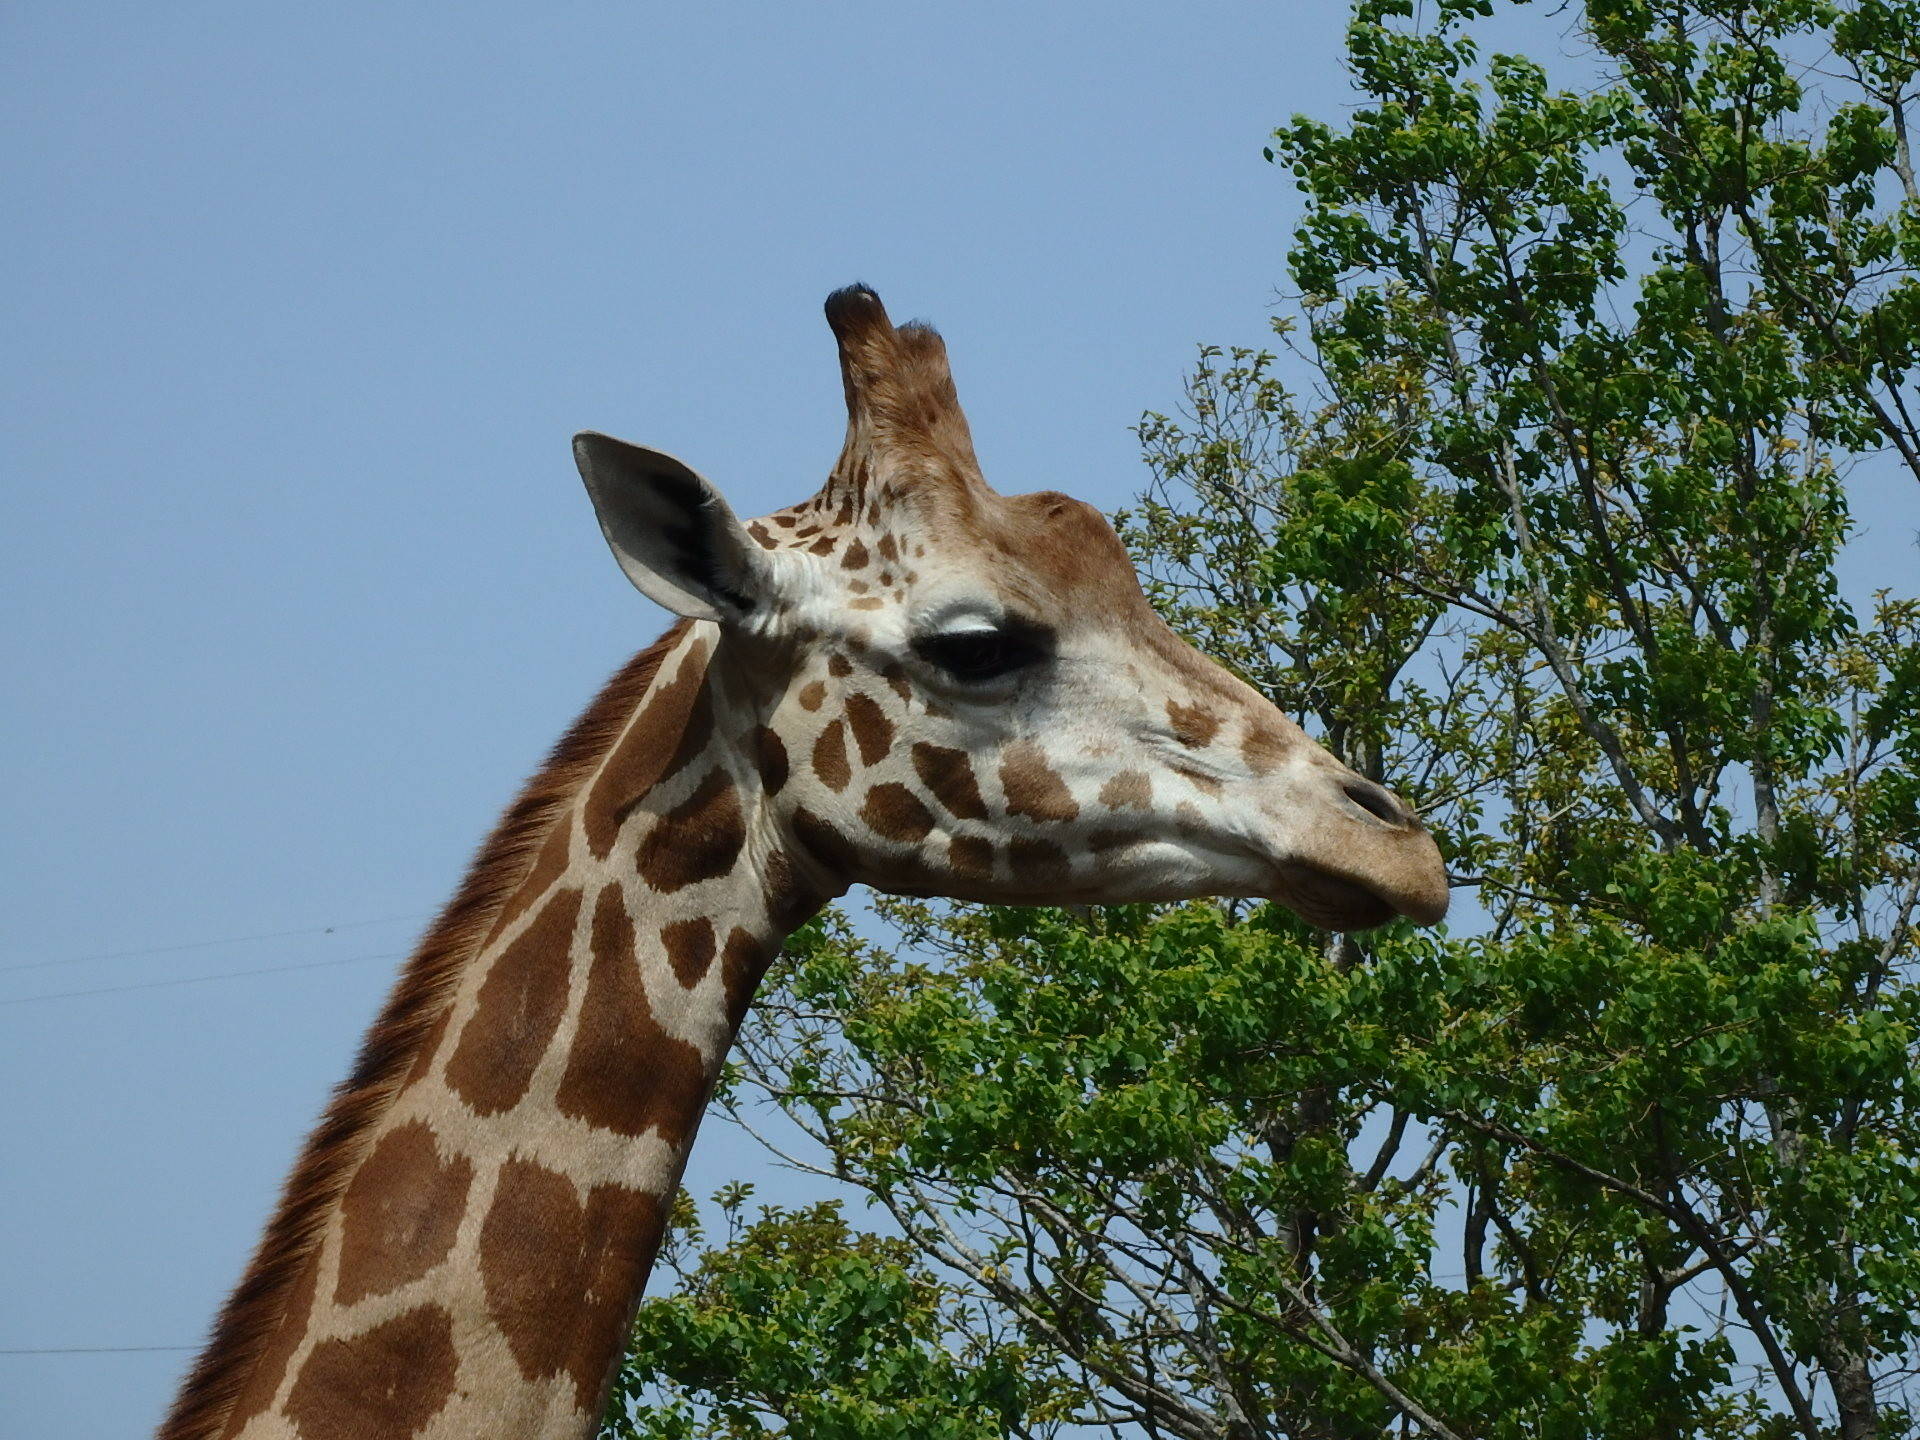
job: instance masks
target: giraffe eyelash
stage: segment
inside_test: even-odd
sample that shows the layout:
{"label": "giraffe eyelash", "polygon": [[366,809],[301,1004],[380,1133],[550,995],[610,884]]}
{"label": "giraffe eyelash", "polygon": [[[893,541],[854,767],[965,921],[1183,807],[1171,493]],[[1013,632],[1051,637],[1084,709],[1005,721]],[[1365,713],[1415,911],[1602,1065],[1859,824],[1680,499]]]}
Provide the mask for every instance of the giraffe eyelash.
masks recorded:
{"label": "giraffe eyelash", "polygon": [[961,628],[924,636],[912,643],[916,655],[950,679],[969,684],[981,684],[1008,676],[1048,658],[1053,652],[1052,632],[1044,627],[1011,620],[997,625]]}

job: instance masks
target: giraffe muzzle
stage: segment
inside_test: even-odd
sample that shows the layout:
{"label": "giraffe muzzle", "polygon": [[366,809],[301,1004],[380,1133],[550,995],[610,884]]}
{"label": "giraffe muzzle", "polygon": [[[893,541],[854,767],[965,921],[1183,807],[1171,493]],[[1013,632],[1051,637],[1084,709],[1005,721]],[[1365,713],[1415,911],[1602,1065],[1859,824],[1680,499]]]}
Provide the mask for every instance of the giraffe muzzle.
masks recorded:
{"label": "giraffe muzzle", "polygon": [[1315,766],[1321,813],[1290,855],[1280,862],[1276,899],[1319,927],[1345,932],[1375,928],[1403,916],[1422,926],[1437,924],[1447,914],[1450,898],[1449,882],[1438,846],[1418,815],[1390,790],[1350,771]]}

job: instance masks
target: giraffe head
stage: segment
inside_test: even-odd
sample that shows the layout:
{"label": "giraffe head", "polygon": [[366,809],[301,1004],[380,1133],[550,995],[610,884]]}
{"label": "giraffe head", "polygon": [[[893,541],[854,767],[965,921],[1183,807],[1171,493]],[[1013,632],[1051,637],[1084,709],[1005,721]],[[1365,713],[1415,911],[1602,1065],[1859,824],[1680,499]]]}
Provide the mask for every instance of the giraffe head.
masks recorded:
{"label": "giraffe head", "polygon": [[589,432],[575,439],[576,458],[615,558],[638,589],[673,612],[719,626],[725,683],[746,713],[734,719],[763,760],[770,838],[836,889],[858,881],[897,892],[1016,903],[1108,903],[1218,896],[1273,898],[1327,929],[1364,929],[1400,915],[1431,924],[1446,913],[1449,888],[1436,845],[1413,812],[1393,794],[1345,767],[1260,694],[1176,636],[1150,608],[1119,539],[1097,509],[1056,492],[1001,497],[981,477],[938,334],[921,324],[894,327],[873,291],[856,286],[830,297],[826,314],[838,341],[850,421],[843,453],[824,489],[808,501],[743,525],[710,483],[675,458]]}

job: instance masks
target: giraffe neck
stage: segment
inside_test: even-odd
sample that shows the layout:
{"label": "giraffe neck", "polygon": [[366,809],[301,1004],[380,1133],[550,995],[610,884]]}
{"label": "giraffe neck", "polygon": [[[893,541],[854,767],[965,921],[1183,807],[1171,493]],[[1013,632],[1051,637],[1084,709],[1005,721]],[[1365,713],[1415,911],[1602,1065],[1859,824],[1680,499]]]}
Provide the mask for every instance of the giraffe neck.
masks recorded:
{"label": "giraffe neck", "polygon": [[[655,665],[588,757],[579,757],[517,850],[514,881],[496,886],[496,904],[477,906],[464,959],[426,976],[417,958],[399,987],[436,992],[416,999],[415,1034],[345,1128],[331,1112],[307,1153],[329,1144],[334,1163],[326,1175],[295,1175],[277,1220],[194,1379],[233,1398],[197,1429],[179,1428],[194,1381],[162,1439],[537,1436],[571,1440],[592,1434],[709,1091],[756,984],[787,933],[823,902],[779,846],[766,803],[785,780],[785,757],[714,653],[714,626],[680,625],[656,647]],[[243,1336],[231,1322],[283,1228],[305,1242],[278,1257],[276,1305]]]}

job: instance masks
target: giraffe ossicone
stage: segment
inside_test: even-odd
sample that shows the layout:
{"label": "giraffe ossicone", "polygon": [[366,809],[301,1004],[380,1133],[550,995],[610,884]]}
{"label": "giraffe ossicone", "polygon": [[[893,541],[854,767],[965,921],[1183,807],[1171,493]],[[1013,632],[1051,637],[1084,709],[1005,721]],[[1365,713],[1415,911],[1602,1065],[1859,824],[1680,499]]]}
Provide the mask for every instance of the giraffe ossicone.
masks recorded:
{"label": "giraffe ossicone", "polygon": [[575,438],[575,456],[611,551],[634,586],[681,619],[610,682],[488,840],[456,899],[422,943],[296,1167],[260,1247],[161,1433],[164,1440],[582,1437],[591,1435],[713,1079],[763,972],[790,930],[854,883],[905,893],[1013,903],[1101,903],[1225,896],[1272,898],[1328,929],[1441,919],[1449,893],[1437,847],[1408,806],[1336,760],[1256,692],[1180,639],[1152,612],[1115,533],[1095,509],[1057,493],[999,496],[982,479],[936,332],[891,322],[874,292],[858,285],[828,299],[849,408],[845,446],[826,484],[812,499],[743,524],[710,482],[676,458],[590,432]]}

